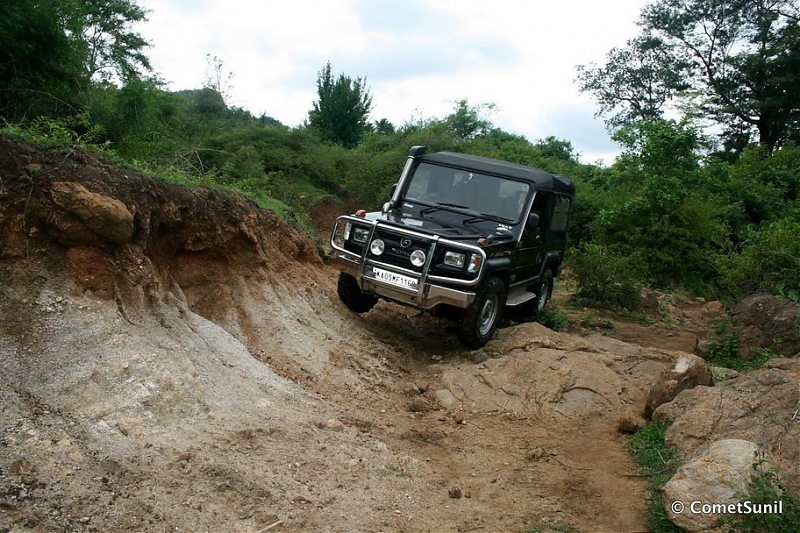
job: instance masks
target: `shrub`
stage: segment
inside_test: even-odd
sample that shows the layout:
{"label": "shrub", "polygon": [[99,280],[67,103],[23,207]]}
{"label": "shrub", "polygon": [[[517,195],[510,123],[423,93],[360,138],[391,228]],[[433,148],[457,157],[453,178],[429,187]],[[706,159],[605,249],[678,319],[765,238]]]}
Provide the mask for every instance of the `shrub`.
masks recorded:
{"label": "shrub", "polygon": [[766,453],[758,449],[752,467],[750,490],[748,494],[738,494],[741,503],[748,502],[751,506],[768,505],[773,505],[779,500],[782,505],[782,513],[758,513],[740,514],[722,522],[729,527],[728,531],[739,533],[761,532],[768,533],[794,533],[800,530],[800,503],[787,488],[777,469],[767,467]]}
{"label": "shrub", "polygon": [[774,291],[778,287],[787,292],[800,290],[800,222],[792,218],[785,218],[765,224],[760,231],[752,231],[748,242],[739,255],[734,253],[719,257],[718,263],[721,274],[721,284],[735,295],[748,294],[759,290]]}
{"label": "shrub", "polygon": [[641,301],[640,289],[644,284],[643,262],[639,253],[624,255],[619,248],[602,246],[591,242],[583,245],[570,256],[570,267],[578,280],[577,296],[591,303],[614,308],[633,308],[639,305]]}

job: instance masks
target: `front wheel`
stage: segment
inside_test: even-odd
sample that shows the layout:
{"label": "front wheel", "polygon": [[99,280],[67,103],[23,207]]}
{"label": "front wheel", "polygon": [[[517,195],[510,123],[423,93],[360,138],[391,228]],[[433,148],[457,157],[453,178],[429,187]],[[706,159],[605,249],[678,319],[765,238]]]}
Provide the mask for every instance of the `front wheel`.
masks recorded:
{"label": "front wheel", "polygon": [[553,285],[553,272],[549,269],[544,272],[536,286],[536,297],[523,304],[523,313],[529,317],[536,318],[544,308],[552,295]]}
{"label": "front wheel", "polygon": [[499,321],[505,302],[505,286],[500,278],[492,277],[479,287],[475,300],[465,311],[459,325],[459,339],[466,348],[476,349],[482,347],[491,339]]}
{"label": "front wheel", "polygon": [[365,313],[371,310],[377,302],[378,298],[364,293],[359,286],[357,280],[351,275],[341,272],[339,278],[337,285],[337,290],[340,300],[352,311],[358,313]]}

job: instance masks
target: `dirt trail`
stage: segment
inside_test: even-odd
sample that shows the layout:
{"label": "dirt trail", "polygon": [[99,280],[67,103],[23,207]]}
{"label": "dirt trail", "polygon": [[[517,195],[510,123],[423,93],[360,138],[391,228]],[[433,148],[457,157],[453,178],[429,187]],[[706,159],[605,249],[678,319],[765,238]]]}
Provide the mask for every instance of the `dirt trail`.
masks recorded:
{"label": "dirt trail", "polygon": [[212,191],[169,187],[106,163],[78,149],[42,151],[15,141],[0,140],[0,394],[0,531],[260,531],[277,523],[271,531],[513,531],[549,524],[584,531],[643,531],[647,495],[616,426],[622,412],[641,412],[649,385],[677,353],[590,334],[582,336],[557,333],[531,322],[503,328],[484,349],[465,353],[444,321],[384,302],[362,317],[348,312],[335,296],[335,271],[320,261],[310,242],[292,228],[239,199]]}

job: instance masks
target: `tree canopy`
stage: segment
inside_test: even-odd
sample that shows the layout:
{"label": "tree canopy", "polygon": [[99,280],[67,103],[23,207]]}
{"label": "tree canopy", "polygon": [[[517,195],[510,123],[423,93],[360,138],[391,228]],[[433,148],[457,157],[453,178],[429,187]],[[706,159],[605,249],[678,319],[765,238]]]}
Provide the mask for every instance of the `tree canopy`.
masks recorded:
{"label": "tree canopy", "polygon": [[364,134],[369,128],[367,119],[372,106],[372,98],[364,78],[352,78],[342,73],[335,78],[329,61],[318,74],[317,83],[318,99],[313,103],[313,107],[309,114],[310,125],[318,131],[323,139],[337,143],[349,148],[356,146],[361,140]]}
{"label": "tree canopy", "polygon": [[605,66],[581,66],[578,70],[582,90],[594,94],[611,127],[618,127],[637,119],[662,117],[665,103],[671,102],[687,114],[710,120],[723,128],[723,138],[729,147],[739,150],[754,138],[772,150],[798,137],[800,110],[800,35],[798,0],[658,0],[643,9],[639,23],[642,33],[625,48],[610,51]]}
{"label": "tree canopy", "polygon": [[0,20],[0,114],[13,120],[36,117],[41,114],[58,115],[83,106],[87,99],[93,82],[112,79],[129,80],[150,69],[149,61],[143,52],[149,44],[131,28],[133,23],[145,20],[145,12],[132,0],[45,0],[34,2],[20,2],[16,0],[0,0],[0,11],[4,12]]}

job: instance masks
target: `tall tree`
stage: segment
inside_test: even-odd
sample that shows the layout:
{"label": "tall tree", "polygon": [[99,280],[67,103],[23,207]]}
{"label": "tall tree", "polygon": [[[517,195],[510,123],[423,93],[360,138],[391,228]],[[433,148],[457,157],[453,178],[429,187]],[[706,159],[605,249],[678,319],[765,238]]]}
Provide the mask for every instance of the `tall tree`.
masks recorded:
{"label": "tall tree", "polygon": [[456,139],[461,140],[468,140],[487,133],[492,129],[492,122],[484,116],[484,112],[492,112],[496,106],[492,103],[484,103],[477,105],[470,105],[466,98],[455,102],[452,113],[443,120],[444,125],[449,133]]}
{"label": "tall tree", "polygon": [[0,10],[4,14],[0,18],[0,116],[8,120],[16,120],[33,117],[43,113],[56,113],[73,103],[80,79],[81,57],[71,45],[64,30],[60,0],[43,0],[39,2],[20,2],[16,0],[0,0]]}
{"label": "tall tree", "polygon": [[610,129],[632,124],[640,120],[651,120],[661,118],[666,105],[679,91],[687,88],[682,76],[680,66],[670,47],[660,38],[650,34],[644,34],[629,40],[626,48],[614,48],[606,54],[606,64],[599,67],[593,64],[577,66],[581,92],[593,93],[600,107],[598,115],[608,115],[607,123]]}
{"label": "tall tree", "polygon": [[[643,9],[640,21],[643,36],[652,36],[658,53],[652,57],[655,66],[653,84],[664,101],[675,99],[679,105],[723,126],[728,139],[746,143],[753,137],[772,150],[797,134],[800,118],[800,60],[800,28],[798,24],[798,0],[658,0]],[[630,110],[648,107],[648,95],[634,94],[634,98],[626,99],[628,93],[616,94],[620,79],[637,79],[637,61],[623,62],[627,55],[610,56],[605,71],[595,69],[593,78],[584,75],[582,89],[594,93],[601,105],[601,112],[618,105]],[[629,44],[627,51],[630,57],[643,57],[639,47]]]}
{"label": "tall tree", "polygon": [[93,82],[115,78],[124,82],[150,68],[149,61],[143,52],[148,43],[130,27],[134,23],[144,20],[145,12],[135,4],[135,0],[42,0],[34,2],[13,0],[0,0],[0,78],[0,116],[13,121],[44,114],[57,115],[84,105]]}
{"label": "tall tree", "polygon": [[65,8],[65,28],[76,46],[83,54],[83,65],[85,74],[91,79],[110,79],[115,76],[122,81],[138,76],[143,71],[151,70],[149,60],[143,52],[149,45],[145,39],[131,28],[133,24],[146,20],[146,11],[137,5],[137,0],[63,0]]}
{"label": "tall tree", "polygon": [[335,78],[332,74],[331,65],[329,61],[318,74],[317,81],[318,100],[313,103],[313,107],[309,114],[309,121],[311,126],[320,132],[323,139],[337,143],[349,148],[355,147],[361,140],[364,134],[369,128],[367,120],[372,104],[372,97],[369,92],[364,78],[352,78],[342,73]]}

